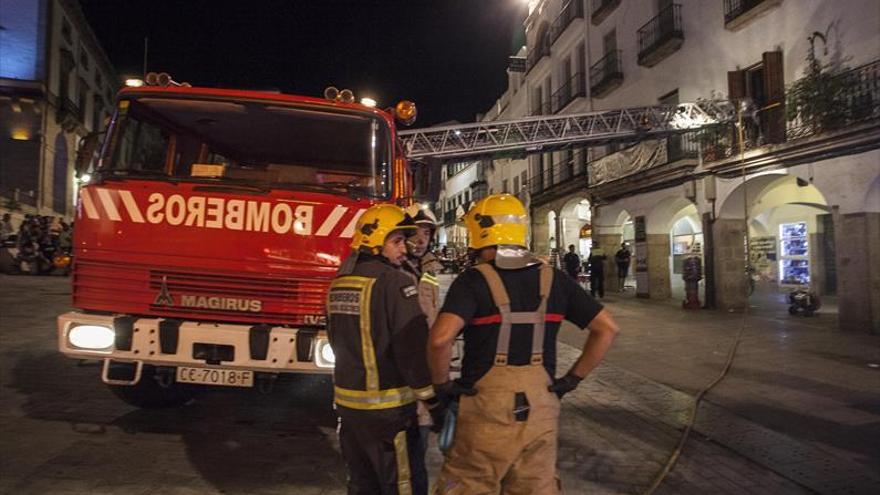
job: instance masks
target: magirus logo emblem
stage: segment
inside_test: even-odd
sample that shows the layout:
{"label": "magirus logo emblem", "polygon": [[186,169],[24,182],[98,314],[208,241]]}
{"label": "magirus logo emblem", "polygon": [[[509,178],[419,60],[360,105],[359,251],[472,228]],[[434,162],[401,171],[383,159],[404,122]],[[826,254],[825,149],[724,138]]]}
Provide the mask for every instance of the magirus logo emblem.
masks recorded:
{"label": "magirus logo emblem", "polygon": [[159,292],[154,301],[154,305],[161,306],[173,306],[174,304],[173,298],[168,288],[167,283],[167,276],[163,276],[162,281]]}

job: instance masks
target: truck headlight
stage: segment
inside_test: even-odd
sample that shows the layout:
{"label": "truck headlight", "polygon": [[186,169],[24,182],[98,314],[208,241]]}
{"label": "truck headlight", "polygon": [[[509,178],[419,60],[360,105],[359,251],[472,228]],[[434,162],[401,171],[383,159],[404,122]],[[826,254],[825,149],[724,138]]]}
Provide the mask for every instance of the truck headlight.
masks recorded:
{"label": "truck headlight", "polygon": [[318,367],[327,368],[333,368],[335,365],[335,355],[328,340],[318,340],[316,346],[315,362]]}
{"label": "truck headlight", "polygon": [[83,349],[98,350],[106,350],[110,348],[114,345],[115,337],[115,332],[109,327],[97,325],[77,325],[70,329],[68,335],[68,341],[72,346]]}

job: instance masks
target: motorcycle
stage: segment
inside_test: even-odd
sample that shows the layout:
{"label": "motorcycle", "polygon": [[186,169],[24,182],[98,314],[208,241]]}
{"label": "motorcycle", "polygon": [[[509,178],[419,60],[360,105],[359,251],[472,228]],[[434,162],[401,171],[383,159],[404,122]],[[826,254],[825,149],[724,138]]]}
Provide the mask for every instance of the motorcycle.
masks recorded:
{"label": "motorcycle", "polygon": [[798,288],[788,294],[789,308],[788,307],[789,314],[794,315],[812,316],[821,306],[821,301],[817,294],[807,288]]}

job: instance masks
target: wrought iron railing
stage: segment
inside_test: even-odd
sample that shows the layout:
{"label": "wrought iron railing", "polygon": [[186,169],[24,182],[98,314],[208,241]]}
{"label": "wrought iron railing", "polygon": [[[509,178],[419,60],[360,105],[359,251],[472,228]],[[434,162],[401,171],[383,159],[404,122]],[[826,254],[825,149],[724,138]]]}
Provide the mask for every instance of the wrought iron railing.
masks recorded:
{"label": "wrought iron railing", "polygon": [[813,76],[809,88],[802,87],[788,91],[786,112],[788,119],[786,134],[788,140],[794,140],[866,121],[880,118],[880,59],[868,64],[848,70],[839,74],[824,76]]}
{"label": "wrought iron railing", "polygon": [[[798,92],[806,90],[796,82],[793,86],[800,89],[788,89],[786,96],[786,140],[793,141],[869,121],[880,119],[880,59],[835,75],[816,78],[808,98]],[[738,133],[734,124],[709,126],[701,131],[698,139],[701,145],[704,161],[709,162],[724,159],[738,154],[740,150]],[[755,118],[748,117],[743,120],[743,151],[764,146],[767,123],[762,124],[760,110]]]}
{"label": "wrought iron railing", "polygon": [[558,113],[577,97],[586,97],[586,87],[584,73],[577,73],[562,84],[552,96],[553,113]]}
{"label": "wrought iron railing", "polygon": [[671,39],[675,38],[682,39],[683,35],[681,16],[681,5],[677,4],[670,4],[657,15],[641,27],[637,32],[638,36],[639,51],[638,56],[640,62],[650,53],[658,48]]}
{"label": "wrought iron railing", "polygon": [[575,19],[579,18],[583,18],[583,0],[569,0],[569,2],[563,7],[561,12],[554,21],[551,27],[551,44],[555,42]]}
{"label": "wrought iron railing", "polygon": [[542,58],[546,56],[549,57],[551,53],[551,46],[550,33],[547,29],[536,41],[536,45],[528,51],[526,59],[526,73],[530,72],[533,67],[537,65]]}
{"label": "wrought iron railing", "polygon": [[768,0],[724,0],[724,20],[725,24],[729,23],[740,16],[744,14],[755,7]]}
{"label": "wrought iron railing", "polygon": [[552,165],[541,173],[531,176],[528,182],[530,192],[534,197],[557,189],[564,185],[571,184],[573,180],[583,185],[587,186],[588,162],[588,153],[586,149],[569,149],[561,152],[562,159]]}
{"label": "wrought iron railing", "polygon": [[601,89],[612,81],[619,78],[623,79],[622,60],[621,50],[608,51],[608,53],[591,66],[590,71],[591,93],[599,93]]}
{"label": "wrought iron railing", "polygon": [[667,152],[667,163],[687,159],[694,159],[698,157],[700,147],[698,134],[693,132],[683,134],[673,135],[666,138]]}

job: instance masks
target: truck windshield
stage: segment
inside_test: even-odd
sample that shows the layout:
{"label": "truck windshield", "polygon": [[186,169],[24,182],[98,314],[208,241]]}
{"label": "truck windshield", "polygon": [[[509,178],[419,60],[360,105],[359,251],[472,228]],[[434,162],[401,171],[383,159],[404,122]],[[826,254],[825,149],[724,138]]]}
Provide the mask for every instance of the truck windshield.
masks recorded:
{"label": "truck windshield", "polygon": [[390,135],[385,122],[368,114],[259,102],[240,102],[144,97],[121,102],[99,170],[106,173],[133,176],[165,177],[175,180],[193,180],[272,187],[318,189],[333,192],[351,192],[372,197],[388,197],[390,184]]}

